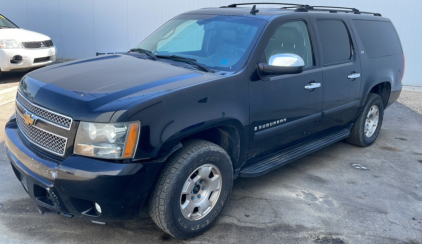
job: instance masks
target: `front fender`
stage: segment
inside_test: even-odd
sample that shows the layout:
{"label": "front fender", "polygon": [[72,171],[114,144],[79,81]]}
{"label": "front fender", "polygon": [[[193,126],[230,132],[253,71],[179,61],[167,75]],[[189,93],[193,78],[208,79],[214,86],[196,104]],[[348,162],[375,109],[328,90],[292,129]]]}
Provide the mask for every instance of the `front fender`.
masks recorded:
{"label": "front fender", "polygon": [[139,160],[144,159],[157,158],[160,153],[171,150],[171,146],[176,145],[181,139],[198,132],[215,126],[230,125],[235,126],[243,138],[247,138],[247,126],[249,126],[249,106],[248,79],[241,74],[225,77],[182,89],[172,91],[161,96],[157,96],[147,101],[142,101],[127,108],[122,109],[113,116],[112,121],[129,121],[140,120],[142,125],[138,148],[135,157]]}

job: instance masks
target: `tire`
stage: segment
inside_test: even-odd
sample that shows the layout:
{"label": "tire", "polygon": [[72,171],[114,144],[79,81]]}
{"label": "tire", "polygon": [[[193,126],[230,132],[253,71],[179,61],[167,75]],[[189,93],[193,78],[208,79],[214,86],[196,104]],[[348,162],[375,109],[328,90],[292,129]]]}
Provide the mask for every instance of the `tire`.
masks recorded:
{"label": "tire", "polygon": [[[351,130],[351,132],[347,140],[351,144],[361,147],[365,147],[369,146],[374,143],[380,131],[382,125],[384,113],[384,107],[382,98],[378,94],[370,93],[360,114]],[[378,110],[378,121],[375,126],[374,117],[375,119],[374,111]],[[372,120],[369,118],[371,113],[372,115]],[[365,124],[370,125],[365,128]],[[374,123],[366,123],[369,121]]]}
{"label": "tire", "polygon": [[[149,201],[149,213],[154,222],[163,230],[174,237],[181,239],[186,239],[194,237],[205,232],[213,225],[225,206],[227,202],[232,189],[233,181],[233,170],[231,161],[225,150],[213,143],[202,140],[192,140],[185,143],[183,148],[172,156],[168,161],[161,173]],[[182,211],[182,207],[189,206],[184,209],[190,209],[197,204],[195,200],[202,204],[214,202],[211,208],[206,206],[202,210],[202,205],[198,205],[197,212],[188,210]],[[215,190],[211,191],[210,189],[216,189],[216,182],[221,179],[218,184],[219,190]],[[202,176],[207,175],[207,170],[211,170],[207,178]],[[183,194],[182,189],[190,189],[185,191],[189,194]],[[191,211],[190,219],[186,218]],[[196,181],[199,185],[194,185]],[[199,197],[202,193],[203,197]],[[202,215],[199,213],[204,211]]]}

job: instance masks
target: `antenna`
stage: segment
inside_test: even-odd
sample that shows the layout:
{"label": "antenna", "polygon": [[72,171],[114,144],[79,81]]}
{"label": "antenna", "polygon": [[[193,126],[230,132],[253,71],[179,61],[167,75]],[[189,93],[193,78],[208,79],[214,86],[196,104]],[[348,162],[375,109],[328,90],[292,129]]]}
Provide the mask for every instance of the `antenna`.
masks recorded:
{"label": "antenna", "polygon": [[250,12],[253,16],[254,15],[260,11],[256,9],[256,5],[253,5],[253,6]]}

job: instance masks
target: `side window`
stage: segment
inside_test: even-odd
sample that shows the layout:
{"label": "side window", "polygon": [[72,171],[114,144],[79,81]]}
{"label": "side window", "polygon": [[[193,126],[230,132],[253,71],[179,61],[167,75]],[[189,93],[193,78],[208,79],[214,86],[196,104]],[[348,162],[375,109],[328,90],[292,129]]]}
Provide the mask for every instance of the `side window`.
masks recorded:
{"label": "side window", "polygon": [[265,54],[267,63],[268,63],[271,56],[277,54],[290,53],[295,54],[301,57],[305,62],[305,69],[314,66],[314,60],[312,48],[309,33],[305,22],[301,21],[296,21],[292,22],[289,22],[280,26],[277,29],[271,38],[265,50]]}
{"label": "side window", "polygon": [[342,21],[338,20],[317,20],[317,26],[323,53],[324,65],[345,62],[351,59],[352,55],[352,48],[349,33],[345,25]]}
{"label": "side window", "polygon": [[[400,41],[396,31],[392,23],[391,22],[362,20],[353,20],[353,23],[359,35],[365,49],[368,54],[370,58],[382,57],[392,55],[403,54]],[[382,43],[382,45],[379,44]]]}

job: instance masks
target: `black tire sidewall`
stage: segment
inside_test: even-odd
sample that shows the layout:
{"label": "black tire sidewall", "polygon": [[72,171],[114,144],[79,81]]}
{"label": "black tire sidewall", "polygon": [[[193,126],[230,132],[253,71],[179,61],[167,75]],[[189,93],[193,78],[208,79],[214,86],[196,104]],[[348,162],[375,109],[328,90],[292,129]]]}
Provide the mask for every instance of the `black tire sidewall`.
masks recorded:
{"label": "black tire sidewall", "polygon": [[[361,126],[361,130],[363,134],[361,135],[363,139],[365,145],[368,146],[374,143],[374,142],[378,136],[381,129],[383,120],[384,112],[384,107],[382,99],[378,96],[374,96],[367,104],[363,112],[363,115],[361,121],[360,120]],[[370,109],[373,105],[377,106],[379,110],[379,119],[377,127],[375,131],[371,137],[367,137],[365,134],[365,127],[366,119]]]}
{"label": "black tire sidewall", "polygon": [[[206,151],[206,152],[199,154],[192,158],[190,158],[188,163],[183,166],[180,170],[182,172],[177,178],[175,184],[175,188],[169,202],[171,205],[171,218],[177,228],[185,238],[190,238],[204,232],[212,226],[222,211],[227,202],[232,189],[233,179],[233,173],[231,164],[229,160],[228,156],[216,151]],[[180,209],[180,195],[185,182],[195,169],[204,164],[214,164],[220,171],[222,179],[222,185],[220,195],[218,201],[211,211],[211,212],[201,219],[196,221],[188,221],[183,215]]]}

